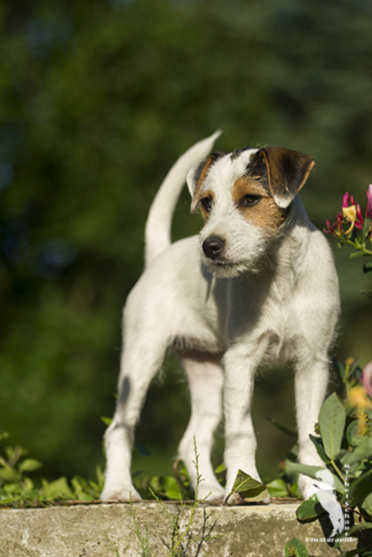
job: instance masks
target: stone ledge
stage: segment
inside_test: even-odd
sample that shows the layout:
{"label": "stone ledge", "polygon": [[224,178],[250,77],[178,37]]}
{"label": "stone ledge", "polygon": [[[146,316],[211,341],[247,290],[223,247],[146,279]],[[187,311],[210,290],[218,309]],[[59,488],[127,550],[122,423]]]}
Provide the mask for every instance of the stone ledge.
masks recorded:
{"label": "stone ledge", "polygon": [[[143,502],[130,505],[125,503],[80,505],[30,509],[0,509],[0,557],[148,557],[168,557],[170,550],[166,547],[172,543],[172,518],[177,520],[182,532],[190,519],[190,509],[179,504],[167,503],[166,507],[170,517],[157,502]],[[295,515],[298,503],[230,507],[198,505],[190,532],[193,541],[189,540],[187,550],[184,554],[191,557],[209,554],[214,557],[276,557],[284,555],[285,544],[294,536],[305,542],[306,538],[314,538],[320,541],[307,541],[306,545],[312,557],[327,557],[337,553],[322,540],[324,534],[318,521],[307,524],[299,524]],[[139,537],[146,537],[146,529],[151,553],[146,553],[141,549]],[[356,543],[343,543],[344,550],[355,549]],[[211,537],[201,544],[201,537]]]}

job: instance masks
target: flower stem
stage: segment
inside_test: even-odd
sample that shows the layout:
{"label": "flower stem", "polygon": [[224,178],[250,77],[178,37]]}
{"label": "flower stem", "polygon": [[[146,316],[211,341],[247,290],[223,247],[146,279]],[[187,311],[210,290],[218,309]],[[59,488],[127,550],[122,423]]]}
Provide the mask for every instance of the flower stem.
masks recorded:
{"label": "flower stem", "polygon": [[345,483],[346,480],[340,469],[338,467],[334,460],[331,460],[331,463],[334,468],[342,481]]}

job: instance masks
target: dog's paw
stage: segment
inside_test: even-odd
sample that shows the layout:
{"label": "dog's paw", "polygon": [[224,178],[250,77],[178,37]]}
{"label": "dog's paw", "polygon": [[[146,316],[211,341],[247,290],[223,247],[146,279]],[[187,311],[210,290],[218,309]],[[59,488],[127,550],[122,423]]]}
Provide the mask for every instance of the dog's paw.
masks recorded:
{"label": "dog's paw", "polygon": [[198,499],[207,502],[205,503],[223,501],[225,493],[225,490],[221,486],[217,485],[207,485],[209,484],[200,483],[198,494]]}
{"label": "dog's paw", "polygon": [[105,487],[100,496],[100,499],[104,501],[119,501],[132,502],[141,501],[142,499],[138,492],[137,492],[133,486],[128,489],[111,489]]}
{"label": "dog's paw", "polygon": [[244,505],[244,500],[242,496],[239,493],[235,492],[230,495],[225,499],[225,503],[230,506]]}

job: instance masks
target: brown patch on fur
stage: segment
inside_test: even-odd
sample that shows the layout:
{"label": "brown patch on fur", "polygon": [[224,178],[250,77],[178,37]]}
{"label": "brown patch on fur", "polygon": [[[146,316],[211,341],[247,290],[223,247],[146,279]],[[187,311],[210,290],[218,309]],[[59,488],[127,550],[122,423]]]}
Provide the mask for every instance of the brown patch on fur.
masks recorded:
{"label": "brown patch on fur", "polygon": [[207,190],[202,192],[202,194],[199,199],[195,199],[196,203],[200,206],[200,211],[202,215],[205,224],[208,221],[210,214],[203,206],[200,202],[203,198],[207,197],[211,197],[213,203],[214,199],[214,194],[211,190]]}
{"label": "brown patch on fur", "polygon": [[[289,213],[289,209],[283,209],[277,206],[273,198],[269,195],[266,188],[258,181],[246,176],[242,176],[235,181],[233,188],[232,197],[241,214],[253,225],[262,229],[267,236],[274,236],[277,230],[286,219]],[[260,202],[248,208],[242,204],[243,200],[246,195],[256,195],[261,196]]]}
{"label": "brown patch on fur", "polygon": [[197,180],[196,186],[194,192],[191,209],[193,213],[196,209],[197,205],[197,197],[200,191],[200,189],[204,181],[211,166],[220,158],[225,154],[219,151],[211,154],[208,158],[203,166],[201,166]]}

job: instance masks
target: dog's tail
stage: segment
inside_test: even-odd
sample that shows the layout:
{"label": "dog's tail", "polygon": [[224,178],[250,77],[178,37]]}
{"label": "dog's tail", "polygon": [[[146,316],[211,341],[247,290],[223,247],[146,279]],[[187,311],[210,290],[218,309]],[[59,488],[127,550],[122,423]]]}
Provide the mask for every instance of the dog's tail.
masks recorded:
{"label": "dog's tail", "polygon": [[197,143],[188,150],[180,157],[169,171],[157,193],[150,209],[145,230],[145,257],[146,267],[161,253],[171,245],[171,225],[173,213],[179,196],[186,179],[187,172],[192,166],[205,158],[209,154],[212,149],[214,142],[221,132],[219,131],[209,137]]}

